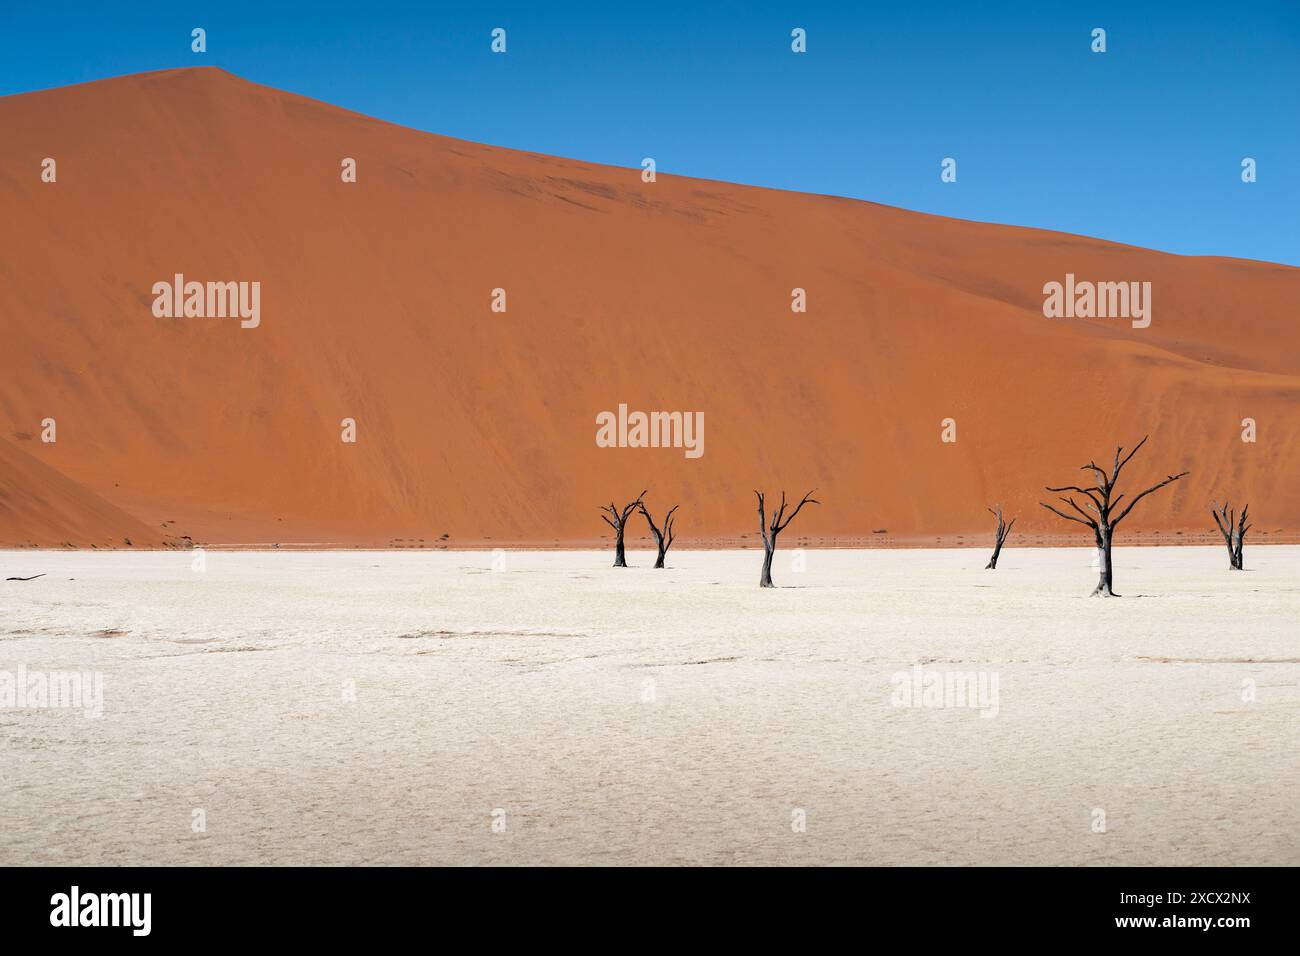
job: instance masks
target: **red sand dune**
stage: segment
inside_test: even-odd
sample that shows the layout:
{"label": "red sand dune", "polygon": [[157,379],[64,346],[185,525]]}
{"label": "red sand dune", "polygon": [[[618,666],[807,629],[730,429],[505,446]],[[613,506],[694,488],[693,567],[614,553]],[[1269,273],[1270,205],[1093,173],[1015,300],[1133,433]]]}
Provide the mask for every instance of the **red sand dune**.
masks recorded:
{"label": "red sand dune", "polygon": [[[0,307],[5,343],[0,369],[0,545],[147,542],[175,533],[214,543],[262,542],[478,544],[594,542],[606,532],[596,508],[647,487],[656,512],[678,501],[681,542],[754,540],[754,489],[819,492],[787,534],[828,542],[930,540],[990,534],[989,503],[1021,515],[1016,535],[1082,533],[1036,507],[1044,484],[1077,481],[1081,463],[1152,434],[1126,474],[1134,484],[1187,468],[1191,477],[1147,499],[1128,521],[1129,532],[1205,531],[1212,497],[1250,501],[1262,531],[1300,525],[1300,339],[1296,332],[1300,269],[1252,261],[1177,256],[1077,236],[953,220],[856,201],[659,175],[501,149],[416,132],[204,68],[139,75],[0,99]],[[1082,279],[1151,281],[1155,316],[1146,330],[1120,320],[1044,319],[1042,285],[1070,272]],[[705,455],[689,461],[679,449],[598,449],[595,416],[623,402],[636,409],[705,412]],[[154,318],[152,285],[178,272],[190,279],[261,281],[261,327],[243,330],[236,319]],[[49,416],[58,420],[58,443],[19,442]],[[807,289],[808,314],[790,313],[791,288]],[[342,158],[358,160],[358,183],[340,182]],[[358,420],[357,444],[340,442],[342,418]],[[57,184],[40,182],[42,158],[57,159]],[[493,288],[507,289],[508,313],[489,311]],[[1242,418],[1258,421],[1258,443],[1240,441]],[[940,443],[941,421],[956,418],[958,442]]]}
{"label": "red sand dune", "polygon": [[0,439],[0,532],[5,546],[49,546],[53,544],[76,544],[110,548],[133,547],[164,547],[165,537],[123,511],[7,441]]}

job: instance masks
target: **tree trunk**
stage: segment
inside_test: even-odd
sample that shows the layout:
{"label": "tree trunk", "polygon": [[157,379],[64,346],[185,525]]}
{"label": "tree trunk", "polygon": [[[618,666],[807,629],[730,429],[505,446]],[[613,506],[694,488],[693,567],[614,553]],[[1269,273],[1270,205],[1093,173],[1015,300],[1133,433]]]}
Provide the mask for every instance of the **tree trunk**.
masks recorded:
{"label": "tree trunk", "polygon": [[1228,551],[1231,570],[1244,570],[1244,535],[1252,526],[1246,524],[1249,505],[1244,508],[1238,520],[1235,513],[1229,510],[1227,501],[1221,508],[1216,505],[1212,507],[1212,514],[1223,537]]}
{"label": "tree trunk", "polygon": [[651,531],[655,541],[658,553],[654,568],[662,570],[665,566],[666,549],[665,544],[666,539],[663,533],[651,524]]}
{"label": "tree trunk", "polygon": [[1108,526],[1102,526],[1096,533],[1096,539],[1099,552],[1100,575],[1098,584],[1091,596],[1114,597],[1118,596],[1113,590],[1113,571],[1111,547],[1112,543],[1113,529]]}
{"label": "tree trunk", "polygon": [[624,534],[623,530],[620,526],[616,533],[616,552],[614,564],[613,566],[617,568],[622,567],[627,567],[625,557]]}
{"label": "tree trunk", "polygon": [[996,544],[992,556],[985,569],[996,569],[997,562],[999,557],[1003,542],[1000,538]]}
{"label": "tree trunk", "polygon": [[775,540],[770,542],[764,541],[765,556],[762,568],[762,573],[760,583],[760,587],[774,587],[771,575],[771,568],[775,547]]}

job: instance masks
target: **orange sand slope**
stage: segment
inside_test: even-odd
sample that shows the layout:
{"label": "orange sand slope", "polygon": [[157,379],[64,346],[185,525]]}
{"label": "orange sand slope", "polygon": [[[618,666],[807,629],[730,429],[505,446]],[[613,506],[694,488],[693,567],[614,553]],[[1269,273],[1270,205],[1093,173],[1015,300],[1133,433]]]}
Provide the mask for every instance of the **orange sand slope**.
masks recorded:
{"label": "orange sand slope", "polygon": [[[797,494],[816,486],[823,506],[803,511],[789,534],[850,543],[885,528],[895,539],[989,533],[991,502],[1021,515],[1017,533],[1078,532],[1036,506],[1043,485],[1078,481],[1082,462],[1153,436],[1125,474],[1134,484],[1189,468],[1191,477],[1146,499],[1127,523],[1130,530],[1206,529],[1212,497],[1250,500],[1262,531],[1300,527],[1300,348],[1296,332],[1300,269],[1252,261],[1181,257],[1077,236],[952,220],[856,201],[658,175],[478,145],[402,128],[205,68],[139,75],[0,99],[0,320],[0,439],[0,545],[82,543],[188,534],[200,541],[470,544],[591,542],[606,532],[596,507],[649,487],[654,511],[679,502],[679,540],[703,543],[754,536],[754,487]],[[1088,281],[1151,281],[1152,325],[1136,330],[1124,319],[1044,319],[1042,286],[1069,273]],[[596,416],[625,402],[631,410],[705,412],[704,456],[689,460],[681,449],[597,448]],[[237,318],[155,318],[153,285],[179,273],[191,280],[261,282],[261,325],[245,330]],[[808,313],[791,314],[792,288],[807,289]],[[58,443],[40,442],[40,421],[57,419]],[[356,444],[340,441],[342,418],[357,420]],[[57,183],[41,182],[43,158],[57,159]],[[340,181],[343,158],[357,160],[357,183]],[[1240,441],[1244,417],[1258,422],[1258,442]],[[956,419],[957,442],[940,442],[942,419]],[[507,313],[490,311],[494,288],[507,291]]]}
{"label": "orange sand slope", "polygon": [[161,547],[170,542],[140,521],[64,476],[55,469],[28,455],[7,441],[0,439],[0,527],[5,546],[22,546],[73,543],[98,547]]}

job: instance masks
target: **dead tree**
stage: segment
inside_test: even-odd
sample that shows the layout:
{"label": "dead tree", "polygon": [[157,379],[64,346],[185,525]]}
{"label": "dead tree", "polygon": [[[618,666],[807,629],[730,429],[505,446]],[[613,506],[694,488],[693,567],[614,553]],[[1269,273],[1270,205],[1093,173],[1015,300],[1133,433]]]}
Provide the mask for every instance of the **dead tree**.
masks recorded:
{"label": "dead tree", "polygon": [[1004,523],[1003,515],[1000,506],[995,509],[986,509],[997,518],[997,523],[995,547],[992,556],[985,569],[996,569],[1000,552],[1006,539],[1009,535],[1012,527],[1017,519],[1013,518],[1010,523]]}
{"label": "dead tree", "polygon": [[1212,503],[1212,514],[1225,540],[1230,557],[1230,570],[1244,570],[1243,558],[1244,540],[1246,533],[1253,525],[1246,525],[1249,506],[1244,507],[1238,519],[1229,508],[1229,503],[1226,499],[1222,509]]}
{"label": "dead tree", "polygon": [[[634,501],[620,510],[612,502],[607,506],[601,509],[601,517],[615,531],[615,558],[614,567],[627,567],[625,557],[624,534],[627,519],[639,506],[647,490],[643,490]],[[607,516],[604,511],[610,512]]]}
{"label": "dead tree", "polygon": [[1040,502],[1041,506],[1062,518],[1088,526],[1092,529],[1099,554],[1100,577],[1092,596],[1117,597],[1113,589],[1112,542],[1114,530],[1140,500],[1155,491],[1189,474],[1185,472],[1169,476],[1138,494],[1117,514],[1113,513],[1125,495],[1114,495],[1121,470],[1147,441],[1148,435],[1126,456],[1121,459],[1123,449],[1118,447],[1110,474],[1091,461],[1080,469],[1092,472],[1096,482],[1095,486],[1083,487],[1077,486],[1049,487],[1045,490],[1056,492],[1075,492],[1088,498],[1086,511],[1071,497],[1061,496],[1058,500],[1070,506],[1078,515],[1068,514],[1051,505]]}
{"label": "dead tree", "polygon": [[639,502],[640,513],[645,517],[656,543],[658,550],[657,560],[654,566],[657,570],[665,567],[665,560],[667,552],[675,539],[675,534],[673,529],[674,513],[680,505],[675,505],[667,512],[662,530],[656,526],[651,516],[643,502]]}
{"label": "dead tree", "polygon": [[787,505],[783,491],[779,510],[773,515],[769,524],[766,519],[764,508],[764,496],[761,492],[755,491],[758,501],[758,512],[760,520],[760,530],[765,552],[760,583],[760,587],[774,587],[771,576],[771,566],[779,533],[785,529],[806,503],[821,504],[811,497],[812,491],[806,494],[788,518],[784,517]]}

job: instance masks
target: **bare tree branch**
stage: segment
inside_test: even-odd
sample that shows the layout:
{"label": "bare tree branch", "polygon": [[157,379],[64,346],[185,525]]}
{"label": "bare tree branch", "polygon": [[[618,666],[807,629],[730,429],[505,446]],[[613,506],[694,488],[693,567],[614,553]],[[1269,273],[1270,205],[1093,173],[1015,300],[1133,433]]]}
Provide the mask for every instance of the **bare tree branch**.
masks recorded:
{"label": "bare tree branch", "polygon": [[1072,491],[1081,493],[1085,495],[1091,500],[1093,509],[1099,514],[1103,503],[1092,493],[1102,494],[1101,488],[1084,488],[1077,486],[1064,486],[1062,487],[1048,487],[1046,490],[1054,492],[1059,492]]}
{"label": "bare tree branch", "polygon": [[1148,439],[1149,435],[1143,438],[1123,460],[1121,463],[1118,459],[1121,449],[1117,449],[1116,458],[1117,462],[1111,482],[1112,487],[1117,481],[1119,474],[1122,469],[1136,454],[1141,449]]}
{"label": "bare tree branch", "polygon": [[1061,497],[1059,500],[1067,503],[1089,523],[1095,524],[1094,520],[1071,498]]}
{"label": "bare tree branch", "polygon": [[1081,470],[1091,470],[1097,476],[1098,486],[1098,491],[1103,492],[1108,488],[1110,483],[1107,475],[1105,471],[1096,465],[1094,461],[1090,461],[1088,464],[1081,466]]}
{"label": "bare tree branch", "polygon": [[[805,494],[790,516],[785,521],[780,523],[775,529],[778,533],[784,530],[799,512],[805,504],[820,504],[820,502],[810,496],[816,491],[815,489]],[[784,511],[785,503],[784,492],[782,498],[783,502],[782,507]]]}
{"label": "bare tree branch", "polygon": [[1190,474],[1191,473],[1186,471],[1175,475],[1171,475],[1160,482],[1137,495],[1119,515],[1111,523],[1112,527],[1117,526],[1128,514],[1139,501],[1146,496],[1159,489]]}
{"label": "bare tree branch", "polygon": [[1059,510],[1053,506],[1039,501],[1039,505],[1065,519],[1089,526],[1095,529],[1097,525],[1090,519],[1084,520],[1065,513]]}

